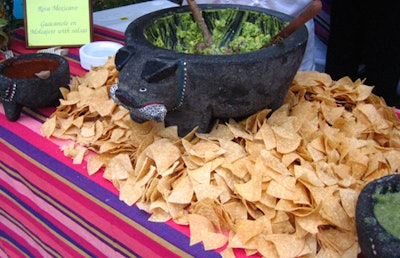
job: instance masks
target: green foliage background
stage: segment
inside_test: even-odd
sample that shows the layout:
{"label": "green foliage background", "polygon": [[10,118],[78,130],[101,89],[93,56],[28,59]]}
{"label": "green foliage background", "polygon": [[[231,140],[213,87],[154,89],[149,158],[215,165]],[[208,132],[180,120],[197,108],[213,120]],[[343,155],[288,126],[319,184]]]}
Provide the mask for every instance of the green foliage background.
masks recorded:
{"label": "green foliage background", "polygon": [[118,7],[132,4],[148,1],[146,0],[92,0],[92,5],[93,11],[98,11],[106,9]]}
{"label": "green foliage background", "polygon": [[[118,7],[137,3],[149,1],[150,0],[92,0],[92,5],[93,11],[97,11],[106,9]],[[178,4],[182,4],[182,0],[170,0],[168,1],[174,2]]]}

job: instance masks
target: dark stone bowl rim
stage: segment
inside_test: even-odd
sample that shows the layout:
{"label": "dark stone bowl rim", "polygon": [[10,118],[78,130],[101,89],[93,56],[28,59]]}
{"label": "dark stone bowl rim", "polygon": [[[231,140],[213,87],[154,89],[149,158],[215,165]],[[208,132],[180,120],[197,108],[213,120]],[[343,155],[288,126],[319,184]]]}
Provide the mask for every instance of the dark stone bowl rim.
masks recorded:
{"label": "dark stone bowl rim", "polygon": [[[375,241],[373,242],[375,250],[378,254],[387,251],[386,246],[380,245],[374,237],[379,236],[377,235],[383,236],[386,241],[395,245],[400,246],[400,239],[387,232],[379,223],[375,216],[373,211],[375,203],[373,196],[376,193],[377,189],[382,189],[382,194],[390,192],[400,192],[400,174],[391,174],[372,181],[365,186],[358,197],[356,209],[356,224],[359,243],[363,253],[365,253],[368,258],[373,251],[370,242]],[[371,224],[371,220],[375,222]],[[396,254],[400,256],[400,253]]]}
{"label": "dark stone bowl rim", "polygon": [[53,72],[50,75],[47,79],[51,79],[51,78],[60,76],[64,71],[64,69],[60,69],[60,68],[68,66],[69,68],[69,64],[68,62],[65,58],[61,56],[56,54],[46,53],[28,53],[26,54],[22,54],[8,59],[0,63],[0,80],[11,80],[16,82],[21,81],[32,81],[32,83],[39,82],[40,82],[44,80],[37,77],[29,78],[14,78],[3,75],[3,72],[7,64],[10,62],[21,60],[27,60],[44,59],[55,60],[59,63],[59,67]]}
{"label": "dark stone bowl rim", "polygon": [[[190,54],[175,52],[175,51],[157,47],[147,40],[144,34],[144,29],[156,19],[176,13],[190,12],[189,6],[178,6],[159,10],[142,16],[130,23],[125,32],[125,43],[127,47],[136,47],[138,46],[146,48],[152,51],[157,51],[160,56],[167,58],[183,58],[181,59],[203,62],[201,61],[224,62],[241,62],[245,60],[256,60],[265,59],[267,56],[271,58],[284,55],[299,47],[307,43],[308,37],[308,32],[305,25],[304,25],[287,38],[278,44],[258,50],[246,53],[226,55],[212,55]],[[199,7],[203,10],[224,9],[228,8],[253,11],[275,16],[284,21],[291,21],[294,17],[272,10],[264,8],[251,6],[232,4],[199,4]]]}

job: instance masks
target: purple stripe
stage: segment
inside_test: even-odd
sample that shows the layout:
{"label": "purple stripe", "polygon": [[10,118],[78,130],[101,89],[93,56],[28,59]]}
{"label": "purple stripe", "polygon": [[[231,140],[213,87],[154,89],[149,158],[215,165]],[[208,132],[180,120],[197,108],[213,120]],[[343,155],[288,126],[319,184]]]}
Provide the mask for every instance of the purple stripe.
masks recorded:
{"label": "purple stripe", "polygon": [[9,131],[3,127],[0,127],[0,136],[12,145],[17,147],[20,151],[24,153],[53,171],[58,171],[56,173],[91,195],[95,197],[103,203],[123,214],[127,217],[169,242],[180,249],[195,256],[207,255],[207,257],[220,257],[219,253],[212,251],[204,251],[204,246],[201,244],[190,246],[190,241],[189,237],[171,227],[164,223],[155,223],[148,220],[150,215],[134,206],[127,206],[124,202],[120,201],[118,196],[85,177],[61,162],[55,159]]}
{"label": "purple stripe", "polygon": [[80,58],[79,55],[71,54],[73,53],[67,53],[69,54],[65,55],[71,59],[76,60],[74,61],[80,62]]}
{"label": "purple stripe", "polygon": [[[17,240],[13,238],[9,235],[4,232],[5,231],[0,230],[0,239],[2,239],[2,241],[6,241],[10,243],[10,245],[12,245],[16,247],[21,253],[25,254],[26,257],[34,257],[34,254],[31,252]],[[0,210],[2,210],[1,207]],[[0,213],[1,215],[1,211]],[[4,249],[3,251],[5,251]]]}
{"label": "purple stripe", "polygon": [[[42,240],[41,239],[40,235],[35,234],[32,230],[17,219],[11,216],[6,210],[2,209],[0,211],[0,215],[1,215],[7,219],[7,221],[22,232],[24,232],[29,238],[33,242],[38,246],[45,252],[49,254],[52,254],[53,256],[62,257],[60,253]],[[19,202],[13,199],[12,200],[12,195],[9,195],[9,192],[4,190],[5,189],[1,189],[1,196],[6,199],[10,202],[16,202],[18,203]],[[27,215],[20,215],[24,217]]]}
{"label": "purple stripe", "polygon": [[[79,239],[83,236],[86,244],[83,248],[76,245],[76,242],[80,243],[79,240],[74,240],[75,244],[74,245],[93,257],[94,255],[91,250],[96,250],[99,252],[112,253],[116,251],[113,245],[111,246],[106,243],[94,234],[81,225],[77,221],[72,219],[67,215],[45,200],[50,199],[47,195],[46,198],[41,198],[42,194],[36,195],[35,193],[40,191],[38,190],[28,182],[23,182],[18,175],[12,172],[6,172],[0,169],[4,173],[3,180],[10,183],[14,186],[19,188],[14,192],[18,192],[18,195],[27,198],[35,200],[36,205],[40,211],[44,211],[47,215],[48,220],[47,225],[53,224],[57,225],[62,224],[68,229],[66,234],[70,234],[70,230],[76,233],[79,237]],[[21,201],[17,201],[22,204],[23,199]],[[70,244],[67,245],[71,248]],[[25,206],[29,204],[24,204]]]}
{"label": "purple stripe", "polygon": [[[39,221],[42,223],[46,225],[69,242],[87,254],[87,255],[91,256],[95,255],[88,250],[87,250],[76,241],[57,227],[52,224],[49,220],[39,213],[37,212],[28,205],[21,200],[14,194],[6,189],[2,187],[1,187],[3,192],[8,196],[8,198],[16,202],[24,208],[30,216],[35,218],[35,220]],[[32,185],[22,181],[18,178],[6,172],[7,174],[15,180],[21,183],[30,189],[34,188],[40,191],[40,190]],[[40,198],[44,201],[51,205],[47,200],[43,199],[39,196],[35,194],[35,197]],[[35,236],[34,232],[29,232]],[[49,199],[51,199],[51,196],[48,196]],[[56,252],[53,248],[52,250],[56,253]],[[40,236],[36,236],[39,238],[40,240]],[[18,174],[19,173],[14,171],[14,172]],[[53,206],[56,210],[57,208]]]}
{"label": "purple stripe", "polygon": [[[100,200],[111,200],[115,195],[91,181],[77,172],[58,161],[54,160],[50,161],[52,168],[50,168],[44,162],[40,162],[36,157],[43,156],[49,156],[45,153],[37,153],[41,151],[15,135],[11,134],[7,137],[7,133],[3,135],[2,132],[7,132],[0,127],[0,135],[4,140],[8,140],[11,145],[18,147],[19,150],[47,167],[53,171],[57,171],[58,175],[64,174],[64,178],[67,174],[70,179],[67,181],[75,181],[82,185],[93,189],[93,193],[103,193],[101,194],[97,194],[97,197],[102,196]],[[41,195],[46,196],[48,200],[40,198],[51,206],[50,200],[60,206],[65,210],[68,210],[85,223],[80,223],[79,221],[72,217],[56,206],[52,206],[74,222],[92,233],[91,227],[96,231],[100,232],[111,241],[107,242],[99,238],[104,244],[109,246],[122,254],[124,252],[120,250],[113,244],[117,243],[122,248],[130,252],[134,252],[130,248],[126,246],[113,237],[106,233],[97,226],[88,221],[84,218],[55,199],[39,188],[36,187],[25,180],[21,180],[13,175],[7,174],[20,182],[30,189],[36,189],[33,191]],[[19,175],[19,173],[4,163],[3,166]],[[81,187],[82,190],[88,190],[84,187]],[[117,198],[115,201],[121,203]],[[23,202],[20,203],[27,207]],[[37,214],[39,218],[42,215]]]}

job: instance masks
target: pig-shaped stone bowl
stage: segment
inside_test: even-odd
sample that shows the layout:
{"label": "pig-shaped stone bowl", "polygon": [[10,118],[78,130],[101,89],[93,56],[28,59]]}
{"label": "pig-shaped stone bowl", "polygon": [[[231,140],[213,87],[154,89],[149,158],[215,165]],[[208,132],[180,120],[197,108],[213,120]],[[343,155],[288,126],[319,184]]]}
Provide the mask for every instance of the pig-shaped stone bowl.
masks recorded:
{"label": "pig-shaped stone bowl", "polygon": [[[225,55],[217,54],[199,54],[183,53],[171,49],[155,46],[153,33],[159,31],[153,28],[159,19],[167,17],[174,17],[170,20],[179,22],[179,14],[191,12],[188,6],[182,6],[160,10],[143,16],[132,22],[127,28],[125,35],[125,46],[117,52],[115,62],[116,66],[119,71],[119,82],[111,87],[110,92],[111,97],[119,104],[129,109],[132,119],[138,122],[152,120],[165,123],[166,126],[177,125],[179,136],[184,136],[197,127],[197,133],[208,133],[216,119],[241,118],[248,116],[266,108],[276,109],[281,105],[302,60],[308,35],[304,25],[290,36],[277,44],[250,52]],[[223,4],[225,5],[199,5],[206,23],[210,23],[207,13],[212,11],[230,9],[238,11],[236,15],[232,20],[234,24],[230,24],[232,31],[243,23],[248,14],[267,15],[275,17],[280,23],[280,29],[294,17],[267,9],[247,6]],[[176,42],[176,24],[161,24],[159,32],[168,45],[173,46]]]}
{"label": "pig-shaped stone bowl", "polygon": [[23,54],[6,60],[0,64],[0,100],[3,105],[7,119],[11,121],[15,121],[19,119],[23,107],[36,108],[55,106],[59,105],[59,99],[62,98],[60,87],[68,88],[70,77],[70,73],[68,61],[63,57],[55,54],[45,53],[34,53],[30,54]]}

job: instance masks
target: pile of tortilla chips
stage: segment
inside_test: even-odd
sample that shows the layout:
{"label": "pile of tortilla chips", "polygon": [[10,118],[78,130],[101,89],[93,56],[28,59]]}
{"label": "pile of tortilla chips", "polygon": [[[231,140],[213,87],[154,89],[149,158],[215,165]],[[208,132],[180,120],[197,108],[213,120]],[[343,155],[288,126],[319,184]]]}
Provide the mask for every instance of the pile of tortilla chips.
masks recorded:
{"label": "pile of tortilla chips", "polygon": [[111,181],[120,193],[120,199],[130,205],[134,204],[151,214],[150,221],[163,222],[171,219],[179,224],[190,225],[190,245],[202,242],[206,250],[222,248],[223,257],[234,257],[234,248],[243,248],[248,255],[258,253],[266,257],[294,257],[303,256],[338,257],[356,257],[359,251],[355,226],[355,209],[357,197],[366,183],[381,176],[400,172],[400,123],[394,111],[386,106],[382,100],[371,93],[372,87],[367,86],[360,80],[353,82],[348,77],[335,82],[326,74],[314,72],[299,72],[295,78],[283,106],[274,112],[263,110],[240,122],[217,123],[209,134],[199,134],[194,131],[183,138],[178,137],[176,127],[165,128],[161,123],[149,122],[139,124],[132,121],[127,110],[117,105],[109,98],[108,88],[117,81],[117,73],[112,60],[102,67],[93,69],[84,76],[75,78],[56,111],[42,126],[42,133],[47,137],[53,136],[64,139],[72,139],[73,143],[63,148],[65,154],[73,158],[78,163],[82,161],[88,148],[97,154],[88,159],[88,172],[92,174],[102,170],[106,179]]}

